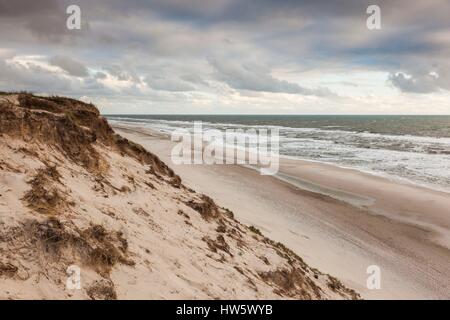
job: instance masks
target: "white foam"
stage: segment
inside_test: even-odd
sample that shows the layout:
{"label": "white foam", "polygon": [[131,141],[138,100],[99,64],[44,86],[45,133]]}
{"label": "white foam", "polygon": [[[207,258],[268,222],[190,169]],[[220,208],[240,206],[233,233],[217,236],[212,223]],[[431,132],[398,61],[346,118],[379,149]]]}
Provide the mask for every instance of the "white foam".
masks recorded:
{"label": "white foam", "polygon": [[[228,128],[239,129],[278,129],[280,133],[280,155],[286,157],[332,164],[344,167],[351,168],[401,181],[413,183],[443,191],[450,192],[450,155],[444,152],[450,152],[450,138],[444,138],[385,134],[339,130],[329,127],[329,129],[311,128],[296,128],[273,125],[249,125],[203,122],[203,130]],[[190,121],[147,119],[141,119],[129,117],[116,117],[112,119],[140,126],[145,126],[165,133],[169,133],[178,128],[192,129],[194,123]],[[431,154],[430,151],[441,152],[441,154]]]}

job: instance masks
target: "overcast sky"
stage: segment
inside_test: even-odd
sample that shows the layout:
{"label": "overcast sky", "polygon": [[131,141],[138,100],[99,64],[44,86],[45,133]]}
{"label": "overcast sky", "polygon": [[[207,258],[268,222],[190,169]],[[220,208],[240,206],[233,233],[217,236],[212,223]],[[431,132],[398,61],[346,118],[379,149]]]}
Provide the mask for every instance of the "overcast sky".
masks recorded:
{"label": "overcast sky", "polygon": [[[286,1],[252,0],[143,0],[75,1],[42,0],[38,1],[0,0],[0,91],[28,90],[36,93],[66,95],[93,102],[105,113],[189,113],[352,114],[450,114],[450,0],[411,1],[407,0],[336,0],[320,1],[308,0]],[[82,30],[69,30],[66,26],[66,7],[76,3],[81,9]],[[381,30],[367,30],[368,4],[377,4],[381,9]]]}

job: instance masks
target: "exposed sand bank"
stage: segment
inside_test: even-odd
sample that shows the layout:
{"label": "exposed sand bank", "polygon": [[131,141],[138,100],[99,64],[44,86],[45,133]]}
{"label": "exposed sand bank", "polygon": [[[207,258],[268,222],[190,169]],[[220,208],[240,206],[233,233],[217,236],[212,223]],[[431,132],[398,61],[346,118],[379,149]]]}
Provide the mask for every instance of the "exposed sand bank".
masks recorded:
{"label": "exposed sand bank", "polygon": [[[186,184],[213,197],[219,204],[232,210],[241,221],[259,228],[265,235],[283,243],[305,258],[307,263],[340,278],[344,283],[360,292],[364,298],[450,298],[450,230],[450,198],[448,194],[411,185],[394,182],[384,178],[330,165],[297,160],[281,159],[279,177],[260,176],[257,171],[234,165],[172,165],[169,154],[173,143],[165,137],[148,129],[125,125],[115,125],[115,129],[124,136],[141,144],[159,156],[180,175]],[[366,270],[369,265],[379,265],[382,273],[381,290],[367,290],[366,285]]]}

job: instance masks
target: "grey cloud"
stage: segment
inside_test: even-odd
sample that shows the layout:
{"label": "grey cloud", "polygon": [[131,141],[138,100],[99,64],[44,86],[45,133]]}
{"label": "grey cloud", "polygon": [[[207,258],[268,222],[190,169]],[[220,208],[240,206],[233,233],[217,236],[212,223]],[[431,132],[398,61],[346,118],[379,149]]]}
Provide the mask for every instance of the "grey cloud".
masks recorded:
{"label": "grey cloud", "polygon": [[93,76],[97,79],[104,79],[108,76],[103,72],[98,72]]}
{"label": "grey cloud", "polygon": [[30,14],[45,13],[53,11],[60,7],[58,0],[42,0],[38,1],[18,0],[13,1],[7,0],[0,0],[0,16],[4,17],[15,16],[26,16]]}
{"label": "grey cloud", "polygon": [[389,76],[389,81],[396,87],[403,92],[422,93],[429,93],[438,91],[443,90],[450,90],[450,75],[449,70],[445,70],[442,68],[438,69],[439,70],[425,71],[420,73],[416,72],[413,74],[409,74],[402,72],[391,73]]}
{"label": "grey cloud", "polygon": [[130,68],[127,71],[127,68],[115,64],[105,67],[104,70],[106,71],[111,75],[117,78],[118,80],[123,81],[132,81],[136,83],[140,83],[141,81],[138,75],[135,71]]}
{"label": "grey cloud", "polygon": [[208,84],[203,77],[198,74],[198,69],[196,73],[194,69],[191,74],[182,74],[180,77],[180,79],[186,82],[189,82],[193,84],[196,84],[208,86]]}
{"label": "grey cloud", "polygon": [[[67,6],[77,1],[66,0],[44,0],[38,1],[16,0],[12,1],[6,0],[0,0],[0,15],[1,19],[0,24],[2,30],[9,30],[0,37],[13,41],[14,37],[25,38],[30,34],[34,37],[36,41],[43,41],[51,43],[58,43],[63,41],[70,42],[74,40],[84,32],[72,32],[66,28],[66,22],[67,16],[65,11]],[[83,25],[88,29],[88,22]]]}
{"label": "grey cloud", "polygon": [[80,80],[75,78],[71,79],[66,77],[62,77],[61,74],[55,73],[35,65],[29,65],[25,67],[18,65],[6,63],[5,59],[0,59],[0,91],[14,91],[23,90],[37,93],[58,94],[62,94],[72,96],[80,96],[90,94],[95,94],[107,96],[112,96],[115,92],[105,87],[95,79],[87,77]]}
{"label": "grey cloud", "polygon": [[176,92],[190,91],[194,91],[195,89],[196,88],[187,82],[176,78],[148,77],[146,79],[146,83],[152,88],[156,90],[160,90]]}
{"label": "grey cloud", "polygon": [[16,90],[24,90],[36,92],[43,92],[51,90],[67,92],[70,88],[70,81],[69,81],[47,71],[37,66],[31,66],[27,68],[19,66],[8,64],[2,59],[0,62],[0,85],[3,91]]}
{"label": "grey cloud", "polygon": [[431,76],[420,77],[418,78],[410,76],[406,76],[402,71],[397,73],[393,73],[389,75],[389,79],[395,87],[399,88],[400,90],[404,92],[427,93],[435,91],[439,88],[438,87],[435,82],[435,80],[431,78]]}
{"label": "grey cloud", "polygon": [[59,67],[65,71],[70,75],[78,77],[84,77],[88,76],[88,69],[80,62],[74,59],[68,57],[60,56],[53,56],[55,57],[51,58],[49,62],[53,65]]}
{"label": "grey cloud", "polygon": [[240,90],[258,91],[267,92],[297,94],[305,95],[328,96],[332,95],[331,91],[325,88],[313,89],[305,88],[295,83],[290,82],[274,78],[268,70],[260,65],[253,63],[242,64],[235,62],[226,61],[210,60],[210,63],[216,71],[217,78],[226,83],[232,88]]}
{"label": "grey cloud", "polygon": [[438,43],[428,40],[437,32],[450,29],[450,23],[446,13],[450,11],[450,2],[443,0],[433,0],[433,5],[412,4],[407,0],[390,1],[386,0],[376,1],[382,8],[383,30],[377,33],[367,31],[365,27],[365,10],[372,0],[332,0],[328,1],[296,0],[269,1],[231,0],[206,1],[196,0],[133,0],[127,1],[111,0],[106,6],[100,2],[81,0],[75,1],[82,9],[83,21],[94,22],[94,27],[82,28],[81,32],[70,32],[65,27],[65,6],[73,1],[46,0],[37,2],[21,0],[14,1],[0,0],[0,12],[7,12],[2,17],[5,32],[0,37],[12,42],[24,40],[24,25],[40,42],[43,38],[57,45],[63,43],[77,50],[82,49],[110,51],[113,47],[116,53],[124,54],[124,50],[143,53],[151,57],[197,56],[221,49],[218,45],[220,35],[225,39],[234,39],[236,43],[246,43],[276,56],[281,63],[284,59],[290,62],[319,64],[326,60],[338,59],[343,63],[366,65],[370,63],[388,69],[402,60],[402,56],[411,52],[420,53],[419,60],[425,56],[438,55],[443,59],[449,54],[450,46],[446,41]]}

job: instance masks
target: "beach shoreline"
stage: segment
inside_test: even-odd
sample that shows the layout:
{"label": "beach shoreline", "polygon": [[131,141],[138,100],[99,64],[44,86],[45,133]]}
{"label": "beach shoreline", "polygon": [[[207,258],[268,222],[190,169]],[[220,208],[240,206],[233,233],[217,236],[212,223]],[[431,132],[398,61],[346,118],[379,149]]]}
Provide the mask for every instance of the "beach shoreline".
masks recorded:
{"label": "beach shoreline", "polygon": [[[156,154],[179,174],[187,185],[214,198],[218,204],[232,210],[241,221],[258,228],[267,236],[281,242],[303,256],[308,263],[337,277],[369,299],[390,298],[436,299],[449,298],[450,244],[448,237],[450,226],[450,198],[446,193],[408,184],[401,184],[382,177],[371,175],[355,170],[301,160],[281,159],[279,177],[262,176],[255,170],[236,165],[212,165],[206,166],[174,165],[170,158],[170,150],[174,144],[167,137],[148,128],[112,123],[114,129],[123,136],[142,145]],[[371,265],[379,265],[382,271],[382,289],[370,290],[366,288],[367,267]]]}

